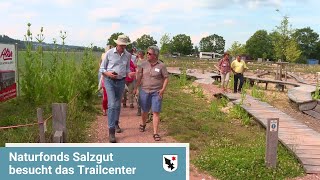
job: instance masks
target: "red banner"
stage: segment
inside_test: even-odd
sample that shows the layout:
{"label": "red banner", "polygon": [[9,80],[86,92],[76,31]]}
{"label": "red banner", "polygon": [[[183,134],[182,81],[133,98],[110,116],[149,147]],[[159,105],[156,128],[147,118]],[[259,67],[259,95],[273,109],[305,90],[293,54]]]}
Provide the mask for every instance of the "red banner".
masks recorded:
{"label": "red banner", "polygon": [[0,102],[2,102],[16,97],[17,96],[16,87],[16,83],[15,83],[10,86],[0,91]]}

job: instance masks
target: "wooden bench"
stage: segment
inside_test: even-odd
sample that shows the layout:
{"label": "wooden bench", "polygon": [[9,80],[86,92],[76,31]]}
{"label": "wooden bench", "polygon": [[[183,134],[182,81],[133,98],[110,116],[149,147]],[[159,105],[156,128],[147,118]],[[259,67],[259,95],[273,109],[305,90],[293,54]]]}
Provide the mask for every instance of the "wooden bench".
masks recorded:
{"label": "wooden bench", "polygon": [[295,83],[284,81],[276,80],[266,79],[255,77],[244,76],[245,80],[249,81],[250,85],[253,86],[255,82],[258,83],[263,83],[267,84],[265,86],[265,90],[267,90],[267,87],[269,83],[273,83],[276,84],[276,88],[281,89],[283,91],[284,91],[285,85],[291,85],[295,87],[297,87],[300,85]]}
{"label": "wooden bench", "polygon": [[215,75],[210,77],[212,78],[216,81],[221,82],[221,75]]}

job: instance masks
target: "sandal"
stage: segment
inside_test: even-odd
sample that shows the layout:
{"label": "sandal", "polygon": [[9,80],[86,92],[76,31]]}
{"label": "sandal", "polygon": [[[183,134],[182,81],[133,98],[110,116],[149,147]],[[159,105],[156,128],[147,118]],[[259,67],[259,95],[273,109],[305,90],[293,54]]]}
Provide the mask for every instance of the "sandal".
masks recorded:
{"label": "sandal", "polygon": [[159,134],[154,134],[153,137],[155,141],[160,141],[161,138]]}
{"label": "sandal", "polygon": [[140,132],[144,132],[146,127],[146,125],[142,125],[140,124],[139,130]]}

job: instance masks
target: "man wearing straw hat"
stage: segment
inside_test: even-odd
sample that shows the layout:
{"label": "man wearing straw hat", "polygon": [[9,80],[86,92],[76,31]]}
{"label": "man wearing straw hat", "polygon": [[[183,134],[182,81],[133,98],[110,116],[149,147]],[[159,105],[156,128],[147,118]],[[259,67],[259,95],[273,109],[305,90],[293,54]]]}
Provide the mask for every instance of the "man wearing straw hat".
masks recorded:
{"label": "man wearing straw hat", "polygon": [[130,44],[129,39],[126,35],[119,35],[117,39],[113,41],[117,44],[117,46],[107,51],[105,57],[102,62],[100,67],[100,71],[104,76],[104,83],[107,91],[108,97],[108,116],[109,138],[109,142],[116,143],[115,132],[120,133],[121,131],[119,125],[119,121],[121,102],[122,95],[125,87],[125,78],[127,75],[131,77],[135,77],[135,72],[130,72],[130,66],[131,54],[125,50],[126,46]]}

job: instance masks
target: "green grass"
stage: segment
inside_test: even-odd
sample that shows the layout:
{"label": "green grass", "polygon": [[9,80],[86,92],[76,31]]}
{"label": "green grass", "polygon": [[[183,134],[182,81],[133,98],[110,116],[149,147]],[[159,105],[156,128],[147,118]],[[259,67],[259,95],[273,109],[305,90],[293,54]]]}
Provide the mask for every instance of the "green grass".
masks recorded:
{"label": "green grass", "polygon": [[[87,142],[87,130],[90,126],[91,122],[95,120],[96,116],[100,111],[92,106],[84,108],[82,107],[77,107],[72,104],[68,105],[67,129],[68,135],[67,141],[71,143],[80,143]],[[18,99],[14,99],[0,104],[0,112],[1,116],[0,123],[0,127],[4,127],[22,124],[37,123],[37,107],[24,100],[20,98]],[[33,126],[16,128],[10,129],[0,130],[0,147],[2,147],[7,143],[34,143],[39,142],[39,130],[37,125]],[[46,142],[52,142],[52,138],[53,134],[52,129],[52,119],[53,118],[49,119],[47,124],[48,130],[46,133]],[[43,119],[48,118],[51,114],[51,105],[50,105],[40,107],[44,109]],[[100,98],[95,98],[95,104],[100,103]]]}
{"label": "green grass", "polygon": [[[54,56],[57,52],[51,51],[44,51],[43,53],[44,57],[43,58],[45,59],[44,64],[45,66],[49,66],[52,61],[54,60]],[[82,51],[69,51],[71,52],[67,52],[68,56],[73,59],[75,59],[80,65],[84,52]],[[25,61],[26,51],[18,51],[18,60],[19,70],[22,70],[23,72],[25,65]],[[94,55],[97,59],[97,63],[100,61],[101,53],[102,52],[93,52]],[[61,54],[61,52],[58,52],[59,53],[57,54]]]}
{"label": "green grass", "polygon": [[283,179],[303,175],[303,169],[293,155],[289,152],[280,144],[278,148],[278,165],[276,169],[269,169],[265,167],[264,159],[265,153],[265,130],[253,122],[246,126],[242,125],[241,121],[233,119],[217,109],[226,104],[226,100],[214,101],[210,103],[204,98],[197,96],[197,94],[187,94],[181,89],[192,86],[180,87],[178,78],[171,77],[168,89],[164,98],[163,111],[161,118],[168,133],[180,142],[186,143],[190,143],[191,157],[191,162],[201,169],[206,171],[215,177],[221,179]]}
{"label": "green grass", "polygon": [[167,67],[184,67],[188,69],[192,69],[195,68],[210,71],[214,70],[217,71],[214,65],[216,65],[218,61],[216,60],[200,60],[199,58],[191,57],[186,57],[172,58],[160,57],[160,59],[164,61]]}
{"label": "green grass", "polygon": [[[37,122],[36,107],[31,108],[30,104],[20,99],[14,99],[0,104],[0,111],[1,117],[0,122],[0,126],[3,127],[21,124],[33,123]],[[37,142],[38,128],[37,126],[32,126],[30,127],[24,127],[12,129],[0,130],[0,146],[4,146],[6,142],[7,143],[11,143],[16,142],[16,143]],[[45,109],[44,112],[47,113],[47,109]]]}

